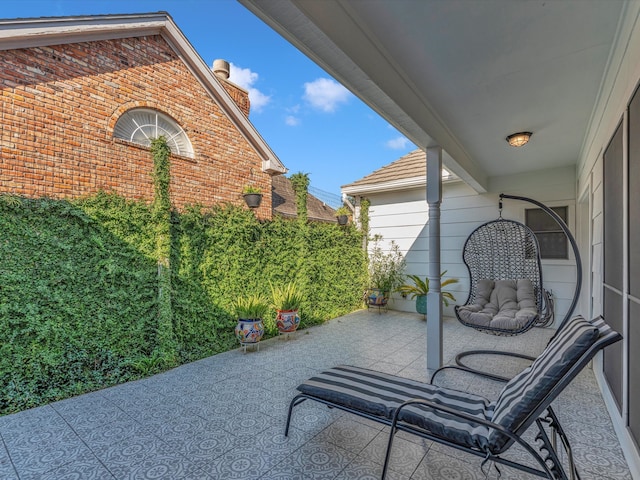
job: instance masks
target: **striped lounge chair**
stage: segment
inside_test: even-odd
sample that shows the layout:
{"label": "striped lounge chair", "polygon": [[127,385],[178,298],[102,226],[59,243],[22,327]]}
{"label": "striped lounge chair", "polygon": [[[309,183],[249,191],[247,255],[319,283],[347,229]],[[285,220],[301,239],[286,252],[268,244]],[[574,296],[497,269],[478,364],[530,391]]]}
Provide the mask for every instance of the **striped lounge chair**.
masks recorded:
{"label": "striped lounge chair", "polygon": [[[297,387],[300,393],[291,400],[285,432],[288,436],[293,409],[302,402],[309,399],[391,426],[382,479],[386,474],[394,437],[398,430],[408,432],[495,462],[548,479],[580,478],[572,458],[570,444],[550,404],[599,351],[622,338],[600,318],[588,321],[578,316],[570,320],[531,365],[507,382],[497,399],[493,402],[479,395],[459,391],[353,366],[337,366],[312,377]],[[513,444],[520,444],[533,459],[533,465],[521,463],[502,457]],[[538,430],[536,438],[539,443],[529,444],[521,435],[535,423]],[[556,448],[558,437],[566,454],[570,478]]]}

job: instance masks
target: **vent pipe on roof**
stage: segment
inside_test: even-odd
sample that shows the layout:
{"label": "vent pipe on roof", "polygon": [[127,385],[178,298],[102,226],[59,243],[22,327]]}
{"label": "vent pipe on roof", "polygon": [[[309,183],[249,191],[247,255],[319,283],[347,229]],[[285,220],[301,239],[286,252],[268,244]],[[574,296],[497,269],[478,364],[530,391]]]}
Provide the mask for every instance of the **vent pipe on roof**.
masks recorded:
{"label": "vent pipe on roof", "polygon": [[230,75],[230,63],[222,59],[217,59],[213,61],[213,66],[212,68],[215,75],[223,79],[228,80]]}

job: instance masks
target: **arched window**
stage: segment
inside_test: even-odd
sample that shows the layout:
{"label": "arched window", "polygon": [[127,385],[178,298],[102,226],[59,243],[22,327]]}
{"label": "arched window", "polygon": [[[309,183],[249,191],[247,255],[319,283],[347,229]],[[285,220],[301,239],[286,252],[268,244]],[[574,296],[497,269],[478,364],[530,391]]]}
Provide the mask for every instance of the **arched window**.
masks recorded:
{"label": "arched window", "polygon": [[154,110],[142,108],[137,108],[126,111],[118,120],[114,128],[114,137],[145,146],[150,146],[152,139],[157,138],[162,135],[166,138],[168,145],[173,153],[188,157],[193,157],[193,148],[184,130],[170,117]]}

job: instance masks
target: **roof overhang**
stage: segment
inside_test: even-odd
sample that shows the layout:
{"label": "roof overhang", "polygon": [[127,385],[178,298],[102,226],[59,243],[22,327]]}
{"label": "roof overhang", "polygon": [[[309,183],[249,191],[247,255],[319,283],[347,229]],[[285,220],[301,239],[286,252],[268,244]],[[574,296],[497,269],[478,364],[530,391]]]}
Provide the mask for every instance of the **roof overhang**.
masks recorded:
{"label": "roof overhang", "polygon": [[[349,89],[423,150],[433,146],[442,146],[444,165],[478,192],[486,191],[490,177],[575,165],[580,157],[596,107],[608,94],[603,91],[604,77],[617,66],[610,62],[617,47],[625,48],[625,39],[619,42],[623,23],[635,23],[638,18],[634,2],[620,1],[586,2],[582,0],[565,0],[561,2],[498,0],[368,0],[364,3],[345,0],[238,0]],[[525,147],[516,149],[507,145],[504,137],[518,131],[534,131],[532,141]]]}
{"label": "roof overhang", "polygon": [[[419,188],[424,188],[426,193],[426,176],[421,175],[392,181],[367,184],[361,184],[350,186],[348,185],[341,188],[342,193],[351,196],[363,196],[378,193],[397,192],[407,190],[413,190]],[[459,182],[462,180],[452,175],[448,176],[443,174],[441,183],[446,184]]]}
{"label": "roof overhang", "polygon": [[177,26],[169,14],[165,12],[143,14],[107,15],[60,17],[52,17],[0,20],[0,50],[38,47],[73,43],[154,35],[161,35],[173,49],[213,99],[228,116],[231,121],[261,158],[263,171],[272,175],[286,173],[287,169],[278,158],[217,79],[211,70]]}

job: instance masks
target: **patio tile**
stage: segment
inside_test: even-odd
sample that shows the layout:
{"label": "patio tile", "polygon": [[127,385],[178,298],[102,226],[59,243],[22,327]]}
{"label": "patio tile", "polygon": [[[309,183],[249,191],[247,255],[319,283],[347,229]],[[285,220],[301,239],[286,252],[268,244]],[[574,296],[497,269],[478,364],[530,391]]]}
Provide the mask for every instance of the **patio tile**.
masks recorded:
{"label": "patio tile", "polygon": [[292,465],[281,462],[273,468],[267,472],[260,478],[266,480],[285,480],[300,479],[304,478],[302,471]]}
{"label": "patio tile", "polygon": [[154,405],[153,408],[144,408],[141,406],[127,409],[127,413],[139,423],[147,428],[155,429],[160,425],[169,423],[174,420],[178,420],[191,415],[189,411],[180,405],[160,403]]}
{"label": "patio tile", "polygon": [[87,453],[47,472],[35,472],[31,474],[21,474],[20,480],[109,480],[115,480],[115,477],[99,461],[93,454]]}
{"label": "patio tile", "polygon": [[268,402],[263,403],[258,407],[260,411],[266,415],[276,418],[285,419],[287,415],[289,406],[291,400],[295,395],[294,391],[289,395],[284,395],[280,398],[273,398]]}
{"label": "patio tile", "polygon": [[320,479],[335,478],[356,456],[356,455],[330,443],[319,441],[314,438],[309,442],[294,452],[285,459],[283,463],[286,465],[290,465],[302,472],[303,478],[308,479]]}
{"label": "patio tile", "polygon": [[198,416],[185,413],[184,415],[171,419],[166,422],[159,421],[158,423],[151,424],[147,423],[143,425],[151,433],[169,443],[189,438],[197,431],[210,429],[216,427],[206,420]]}
{"label": "patio tile", "polygon": [[8,480],[17,480],[18,478],[17,473],[12,463],[7,451],[2,442],[0,442],[0,478]]}
{"label": "patio tile", "polygon": [[21,437],[14,441],[7,442],[7,450],[12,461],[21,478],[38,478],[47,472],[82,458],[91,452],[85,444],[70,430],[55,432],[51,430],[37,434],[32,432],[30,437]]}
{"label": "patio tile", "polygon": [[[394,439],[392,451],[389,464],[389,469],[402,475],[408,477],[412,475],[425,456],[428,451],[423,446],[409,441],[397,436]],[[388,442],[388,431],[383,431],[371,442],[366,446],[361,455],[380,465],[384,463]]]}
{"label": "patio tile", "polygon": [[167,441],[170,448],[191,461],[196,462],[205,462],[216,458],[235,448],[238,443],[237,439],[233,436],[222,430],[206,429],[197,430],[187,437]]}
{"label": "patio tile", "polygon": [[612,455],[610,450],[602,448],[600,445],[593,443],[588,445],[584,444],[580,444],[580,448],[575,448],[578,444],[573,442],[574,452],[574,459],[580,464],[585,465],[580,472],[584,478],[619,479],[631,480],[631,476],[623,457],[620,455]]}
{"label": "patio tile", "polygon": [[[266,340],[259,351],[244,353],[238,349],[185,365],[159,375],[0,418],[0,479],[131,479],[135,478],[202,479],[361,479],[380,478],[389,429],[379,423],[310,401],[294,407],[289,438],[283,435],[289,405],[299,383],[318,372],[341,362],[382,370],[425,382],[431,373],[426,368],[424,322],[419,316],[391,311],[379,316],[365,311],[354,313],[286,339]],[[583,479],[630,480],[631,476],[592,372],[586,369],[553,404],[571,440]],[[396,435],[389,476],[390,480],[440,480],[485,478],[480,468],[482,459],[401,431]],[[460,350],[491,347],[533,353],[541,351],[553,331],[535,329],[523,336],[502,338],[486,335],[461,326],[456,320],[444,318],[445,358],[451,361]],[[480,393],[490,398],[502,388],[502,384],[448,372],[437,377],[436,384]],[[529,480],[532,476],[501,466],[502,479]],[[517,447],[509,450],[509,458],[532,463],[526,453]],[[484,468],[488,479],[498,479],[497,470]],[[291,369],[283,363],[283,358],[297,358]],[[492,357],[497,369],[502,370],[501,357]]]}
{"label": "patio tile", "polygon": [[117,478],[138,479],[199,480],[206,480],[210,478],[206,473],[199,468],[195,462],[190,462],[180,455],[174,452],[166,453],[154,452],[138,463],[129,467],[115,467],[114,472]]}
{"label": "patio tile", "polygon": [[282,455],[275,455],[266,453],[261,450],[250,445],[242,445],[234,448],[223,455],[212,460],[201,461],[195,462],[202,470],[213,478],[250,480],[260,478],[264,476],[283,460]]}
{"label": "patio tile", "polygon": [[[383,466],[379,463],[374,462],[368,458],[363,458],[363,456],[358,456],[342,470],[335,480],[379,480],[381,477]],[[388,480],[408,480],[411,478],[392,470],[388,470],[386,478]]]}
{"label": "patio tile", "polygon": [[224,428],[227,432],[239,437],[249,437],[260,433],[276,424],[281,424],[281,419],[277,420],[262,413],[256,406],[252,411],[244,412],[228,419]]}
{"label": "patio tile", "polygon": [[[485,480],[485,476],[480,467],[481,461],[473,459],[474,463],[470,463],[459,456],[454,457],[446,455],[436,450],[431,449],[426,454],[416,469],[411,478],[413,480],[459,479],[470,480]],[[507,477],[511,480],[516,480],[511,477]]]}
{"label": "patio tile", "polygon": [[164,401],[163,396],[147,388],[140,381],[136,381],[109,388],[101,391],[104,396],[126,412],[130,411],[134,412],[160,404]]}
{"label": "patio tile", "polygon": [[313,405],[313,402],[306,402],[294,408],[291,420],[291,425],[304,431],[318,433],[323,430],[338,416],[340,416],[341,412],[337,412],[319,404]]}
{"label": "patio tile", "polygon": [[119,477],[128,471],[128,468],[141,462],[146,458],[158,454],[172,454],[173,448],[165,442],[150,433],[145,432],[139,435],[128,437],[117,443],[95,447],[93,451],[97,458],[111,471]]}
{"label": "patio tile", "polygon": [[284,422],[281,424],[274,425],[256,435],[249,437],[238,437],[238,441],[251,444],[265,452],[285,457],[291,454],[311,439],[315,434],[307,432],[291,427],[287,437],[283,436],[285,427]]}
{"label": "patio tile", "polygon": [[149,434],[150,432],[130,417],[120,417],[107,424],[91,428],[85,427],[75,430],[81,440],[87,444],[92,449],[96,449],[116,444],[121,442],[125,439],[131,437]]}
{"label": "patio tile", "polygon": [[6,441],[18,437],[24,437],[29,438],[33,436],[35,432],[56,429],[66,429],[68,426],[62,417],[49,405],[23,411],[18,414],[10,415],[0,418],[0,433]]}
{"label": "patio tile", "polygon": [[353,420],[345,416],[331,424],[316,436],[314,440],[331,443],[341,448],[356,454],[360,453],[379,433],[379,430]]}
{"label": "patio tile", "polygon": [[76,430],[89,430],[112,422],[117,419],[132,420],[127,414],[110,401],[100,394],[93,393],[85,396],[77,397],[52,404],[52,408],[70,425]]}
{"label": "patio tile", "polygon": [[393,375],[398,375],[403,368],[402,366],[384,361],[378,361],[371,365],[370,369]]}

